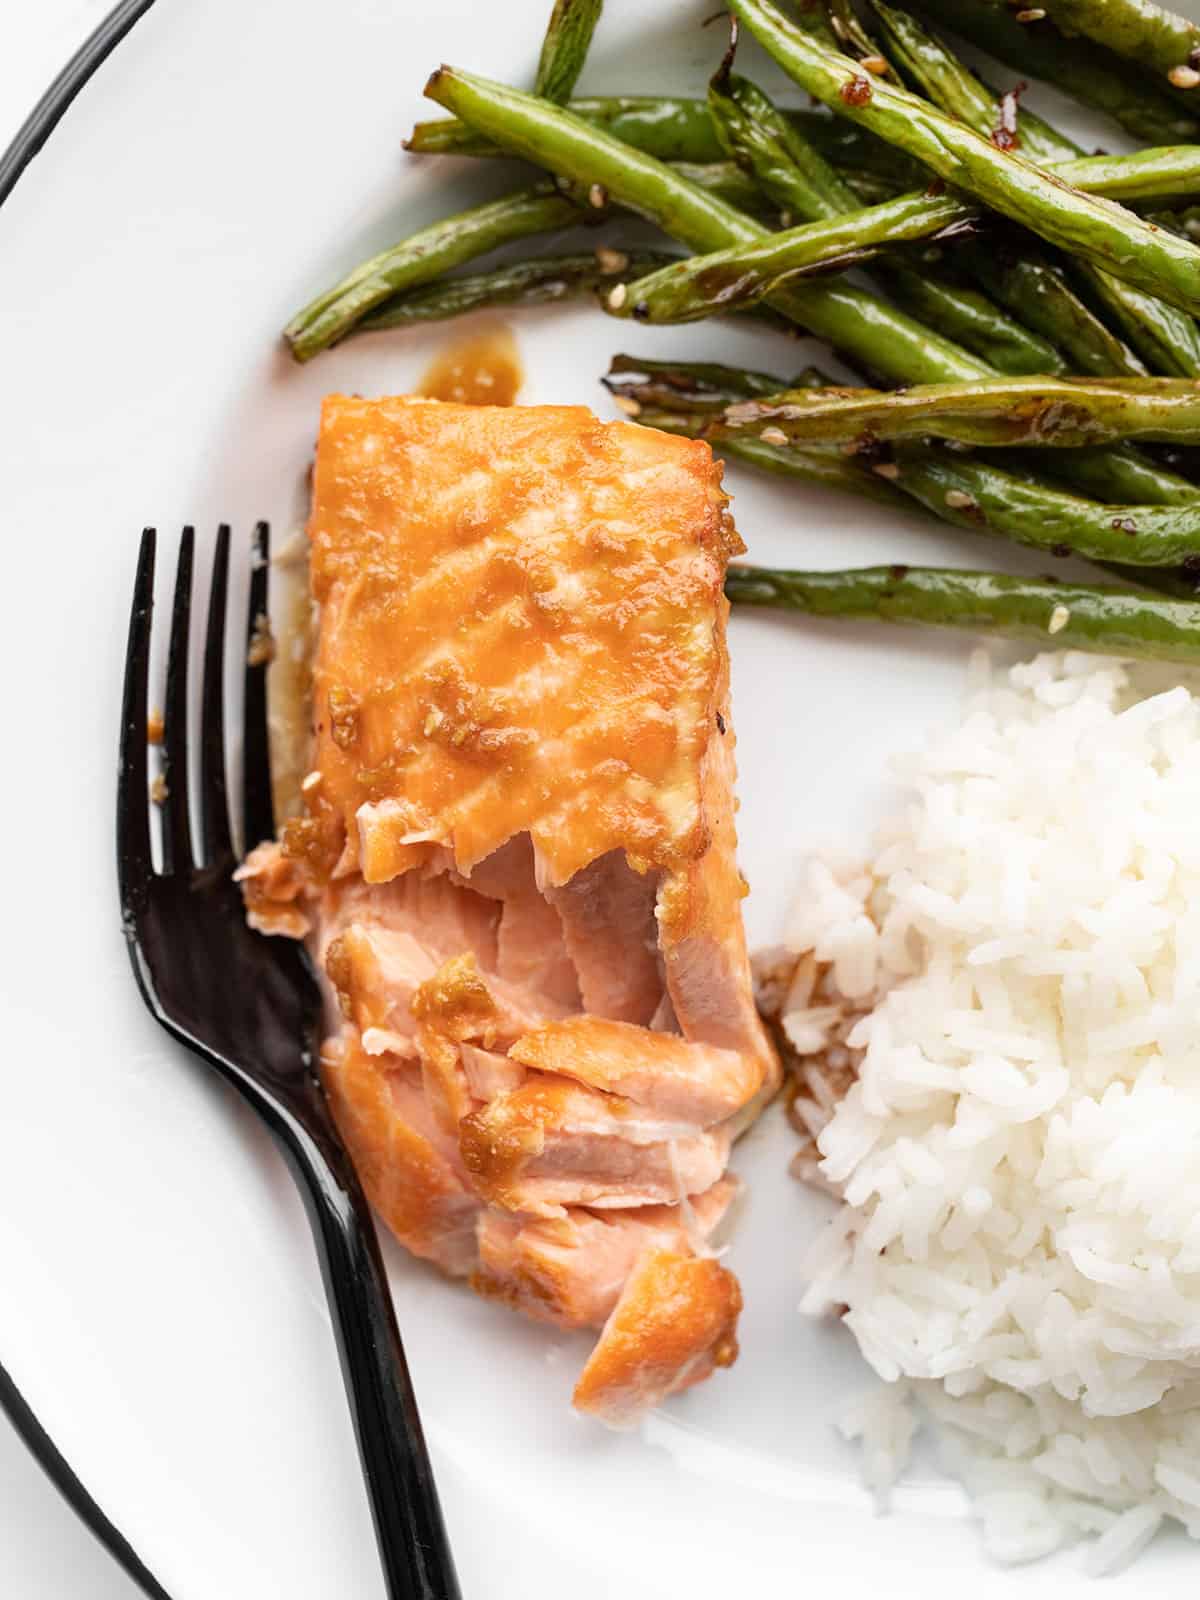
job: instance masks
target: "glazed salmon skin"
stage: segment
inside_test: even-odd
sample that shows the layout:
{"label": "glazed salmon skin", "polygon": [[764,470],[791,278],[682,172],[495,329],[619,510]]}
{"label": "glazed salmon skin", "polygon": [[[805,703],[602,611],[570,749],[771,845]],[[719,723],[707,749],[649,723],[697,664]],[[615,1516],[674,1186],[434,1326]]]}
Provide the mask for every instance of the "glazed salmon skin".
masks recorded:
{"label": "glazed salmon skin", "polygon": [[322,407],[310,525],[312,587],[320,615],[313,672],[312,747],[301,812],[239,869],[251,919],[263,931],[308,939],[326,982],[330,1019],[321,1068],[337,1121],[376,1209],[408,1249],[540,1320],[602,1328],[575,1404],[617,1425],[734,1360],[740,1291],[705,1242],[734,1192],[724,1172],[731,1143],[778,1086],[778,1064],[753,1006],[736,861],[724,570],[739,543],[709,446],[566,407],[474,407],[406,397],[372,400],[331,396]]}
{"label": "glazed salmon skin", "polygon": [[714,722],[723,644],[719,614],[724,566],[736,544],[708,446],[620,423],[603,425],[582,407],[482,408],[423,401],[358,401],[334,397],[325,403],[316,466],[311,534],[313,590],[324,611],[316,664],[317,748],[324,803],[340,814],[354,861],[368,882],[384,882],[448,846],[465,873],[517,833],[530,833],[548,884],[561,884],[613,848],[661,868],[695,858],[702,848],[701,767]]}

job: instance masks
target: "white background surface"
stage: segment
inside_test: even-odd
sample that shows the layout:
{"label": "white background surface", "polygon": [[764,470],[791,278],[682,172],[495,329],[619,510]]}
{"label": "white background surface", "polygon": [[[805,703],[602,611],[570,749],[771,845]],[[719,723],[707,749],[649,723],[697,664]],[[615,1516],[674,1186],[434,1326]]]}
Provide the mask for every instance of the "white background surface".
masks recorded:
{"label": "white background surface", "polygon": [[[140,1600],[142,1591],[125,1576],[74,1515],[0,1415],[0,1594],[7,1600]],[[110,9],[110,0],[38,0],[32,5],[13,6],[5,18],[0,63],[0,150],[4,149],[31,108],[71,53]]]}

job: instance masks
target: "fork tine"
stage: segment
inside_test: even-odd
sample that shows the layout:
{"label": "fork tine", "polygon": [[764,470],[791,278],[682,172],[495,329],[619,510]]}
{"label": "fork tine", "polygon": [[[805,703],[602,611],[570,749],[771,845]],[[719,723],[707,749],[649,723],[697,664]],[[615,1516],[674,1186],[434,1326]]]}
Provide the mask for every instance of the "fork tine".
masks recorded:
{"label": "fork tine", "polygon": [[187,702],[191,596],[194,552],[194,529],[189,526],[183,529],[179,550],[169,644],[164,711],[164,743],[166,794],[163,803],[163,865],[165,873],[186,872],[193,866],[189,817],[188,748],[188,719]]}
{"label": "fork tine", "polygon": [[223,523],[218,530],[212,568],[202,684],[200,749],[201,759],[200,783],[201,833],[203,855],[206,865],[233,854],[228,810],[224,742],[224,663],[230,532],[229,526]]}
{"label": "fork tine", "polygon": [[256,526],[252,547],[252,565],[249,594],[243,719],[243,847],[246,853],[260,842],[274,836],[274,815],[272,798],[266,684],[269,658],[268,603],[269,527],[265,521]]}
{"label": "fork tine", "polygon": [[120,899],[124,913],[133,913],[152,874],[150,850],[147,736],[148,704],[148,677],[156,543],[155,528],[143,529],[136,572],[128,638],[123,694],[117,796],[117,850]]}

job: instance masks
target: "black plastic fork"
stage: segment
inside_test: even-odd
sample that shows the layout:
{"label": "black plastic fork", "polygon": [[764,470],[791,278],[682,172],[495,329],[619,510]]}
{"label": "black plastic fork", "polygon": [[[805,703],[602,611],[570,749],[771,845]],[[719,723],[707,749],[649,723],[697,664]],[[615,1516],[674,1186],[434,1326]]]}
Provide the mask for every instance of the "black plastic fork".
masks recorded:
{"label": "black plastic fork", "polygon": [[[150,819],[148,690],[156,531],[144,531],[137,569],[126,664],[117,801],[118,877],[124,932],[139,990],[156,1021],[233,1085],[269,1128],[301,1191],[317,1245],[390,1600],[459,1600],[460,1593],[380,1252],[367,1202],[314,1074],[321,1000],[303,947],[292,939],[262,936],[248,928],[233,873],[237,865],[227,791],[223,708],[230,531],[222,525],[216,543],[206,628],[198,751],[198,817],[189,802],[188,664],[194,548],[194,530],[184,529],[179,549],[168,655],[164,709],[161,871],[152,864]],[[260,523],[254,535],[244,675],[242,833],[247,848],[274,835],[266,711],[266,653],[249,647],[262,637],[267,608],[268,528]]]}

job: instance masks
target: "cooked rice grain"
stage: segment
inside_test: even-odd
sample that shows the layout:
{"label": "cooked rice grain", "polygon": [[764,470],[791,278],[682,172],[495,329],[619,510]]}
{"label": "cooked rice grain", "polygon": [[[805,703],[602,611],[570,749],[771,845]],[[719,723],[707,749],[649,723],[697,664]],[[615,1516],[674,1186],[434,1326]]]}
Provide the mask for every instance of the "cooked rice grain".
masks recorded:
{"label": "cooked rice grain", "polygon": [[882,836],[870,866],[843,857],[813,862],[786,939],[797,978],[774,984],[782,1027],[800,1058],[794,1117],[816,1146],[798,1163],[846,1202],[811,1253],[806,1311],[841,1310],[871,1366],[893,1387],[848,1424],[865,1442],[868,1480],[878,1494],[904,1465],[916,1401],[972,1494],[989,1553],[1004,1561],[1028,1561],[1088,1534],[1087,1570],[1112,1571],[1132,1560],[1167,1517],[1200,1538],[1200,697],[1164,673],[1062,652],[995,674],[973,661],[973,689],[961,723],[900,766],[910,801]]}

